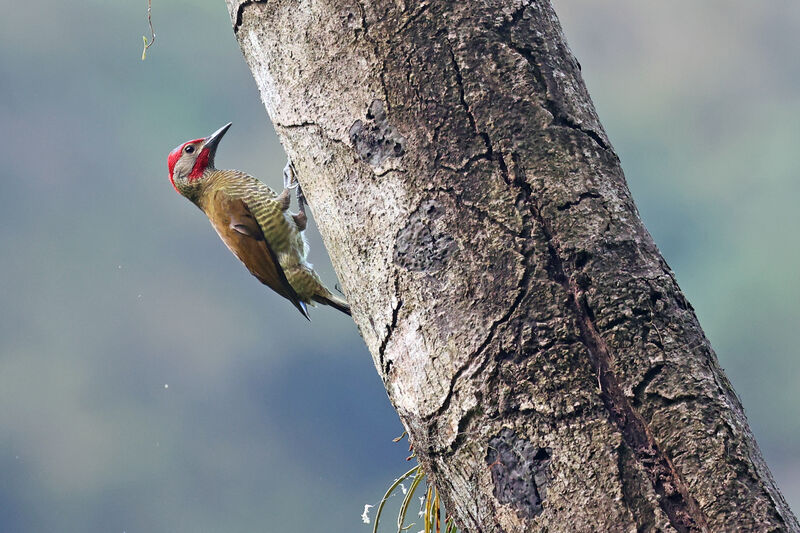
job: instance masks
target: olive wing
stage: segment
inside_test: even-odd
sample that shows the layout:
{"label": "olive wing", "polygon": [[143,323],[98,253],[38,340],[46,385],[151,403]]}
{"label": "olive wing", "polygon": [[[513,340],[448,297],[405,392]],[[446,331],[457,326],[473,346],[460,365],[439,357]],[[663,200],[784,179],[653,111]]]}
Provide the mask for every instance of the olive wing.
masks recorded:
{"label": "olive wing", "polygon": [[295,291],[289,283],[276,255],[264,235],[263,231],[244,199],[230,197],[218,191],[206,207],[207,214],[220,238],[236,257],[240,259],[256,278],[282,296],[290,300],[305,317],[309,318],[305,303],[301,301]]}

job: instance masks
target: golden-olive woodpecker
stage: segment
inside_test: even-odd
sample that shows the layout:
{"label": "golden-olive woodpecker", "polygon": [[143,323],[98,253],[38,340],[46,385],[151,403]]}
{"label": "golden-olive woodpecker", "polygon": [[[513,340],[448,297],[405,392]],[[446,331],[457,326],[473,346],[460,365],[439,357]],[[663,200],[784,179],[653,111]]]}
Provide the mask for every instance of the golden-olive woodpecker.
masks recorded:
{"label": "golden-olive woodpecker", "polygon": [[[349,315],[350,307],[345,300],[333,294],[325,287],[307,259],[308,246],[303,234],[307,221],[302,197],[298,190],[301,211],[295,215],[289,212],[289,183],[285,183],[284,191],[279,195],[256,178],[237,170],[217,170],[214,165],[215,154],[220,140],[230,127],[229,123],[207,137],[185,142],[174,149],[168,156],[169,178],[177,192],[190,200],[204,212],[224,243],[244,264],[257,279],[293,303],[307,319],[307,304],[319,303],[331,306]],[[287,164],[284,174],[290,181],[293,173],[291,164]]]}

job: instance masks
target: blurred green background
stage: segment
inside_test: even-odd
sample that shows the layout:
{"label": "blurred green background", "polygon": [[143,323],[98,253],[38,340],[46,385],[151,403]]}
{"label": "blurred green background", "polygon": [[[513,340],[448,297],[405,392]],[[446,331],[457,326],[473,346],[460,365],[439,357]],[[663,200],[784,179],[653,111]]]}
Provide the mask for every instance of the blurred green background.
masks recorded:
{"label": "blurred green background", "polygon": [[[166,155],[179,142],[208,134],[227,121],[235,122],[217,156],[218,164],[246,169],[278,187],[284,158],[234,38],[223,0],[153,0],[157,42],[141,62],[141,36],[147,32],[146,1],[6,2],[0,24],[0,250],[0,532],[140,532],[367,531],[359,517],[365,503],[375,503],[387,483],[407,468],[404,446],[390,442],[402,430],[353,323],[336,312],[319,308],[308,325],[290,305],[260,286],[222,245],[201,213],[172,190],[167,179]],[[556,6],[609,136],[619,153],[642,216],[679,279],[742,400],[763,451],[790,504],[800,509],[800,256],[798,252],[800,139],[800,4],[786,0],[758,4],[743,0],[655,3],[632,0],[556,0]],[[311,256],[326,281],[335,278],[313,227]]]}

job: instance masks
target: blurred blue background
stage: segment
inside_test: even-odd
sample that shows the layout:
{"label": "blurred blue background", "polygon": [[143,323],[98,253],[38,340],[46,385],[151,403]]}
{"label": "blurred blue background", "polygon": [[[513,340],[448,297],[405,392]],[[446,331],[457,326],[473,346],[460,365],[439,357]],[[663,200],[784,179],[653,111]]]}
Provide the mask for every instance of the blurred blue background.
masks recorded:
{"label": "blurred blue background", "polygon": [[[375,503],[388,483],[407,468],[404,445],[390,442],[402,429],[353,323],[336,312],[319,308],[308,325],[290,305],[256,283],[219,241],[202,214],[173,191],[167,179],[166,155],[175,145],[235,122],[217,156],[219,166],[246,169],[278,188],[284,158],[234,38],[223,0],[153,0],[157,42],[141,62],[141,36],[147,32],[146,1],[6,2],[0,26],[0,299],[0,532],[141,532],[366,531],[359,518],[365,503]],[[618,152],[643,217],[686,292],[746,408],[754,432],[790,505],[800,509],[800,255],[798,251],[800,138],[800,4],[786,0],[758,3],[736,0],[653,4],[630,0],[557,0],[555,4],[604,124]],[[335,278],[312,226],[312,258],[326,281]]]}

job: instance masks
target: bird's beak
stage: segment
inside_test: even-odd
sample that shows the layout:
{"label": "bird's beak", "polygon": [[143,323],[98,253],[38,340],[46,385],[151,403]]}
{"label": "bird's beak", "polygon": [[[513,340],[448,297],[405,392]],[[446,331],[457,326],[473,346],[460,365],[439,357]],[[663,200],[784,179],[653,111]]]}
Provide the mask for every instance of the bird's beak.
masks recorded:
{"label": "bird's beak", "polygon": [[204,140],[204,148],[208,148],[210,152],[210,158],[212,162],[218,145],[220,141],[232,124],[233,123],[228,123],[213,133]]}

